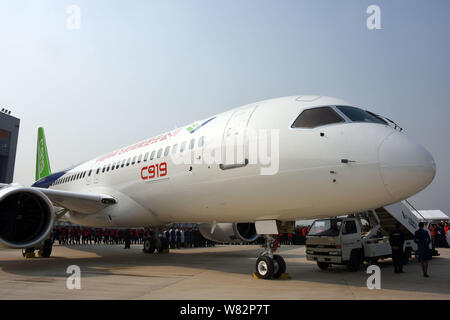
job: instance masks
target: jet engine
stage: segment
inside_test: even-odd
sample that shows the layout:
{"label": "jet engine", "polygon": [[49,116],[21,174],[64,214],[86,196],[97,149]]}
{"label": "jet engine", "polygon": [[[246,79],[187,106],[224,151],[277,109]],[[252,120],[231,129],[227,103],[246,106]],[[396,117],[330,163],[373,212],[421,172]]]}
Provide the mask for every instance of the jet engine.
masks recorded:
{"label": "jet engine", "polygon": [[0,244],[7,247],[14,248],[25,248],[32,247],[41,243],[48,237],[53,227],[55,219],[54,209],[53,205],[46,195],[36,189],[19,186],[6,187],[0,190]]}
{"label": "jet engine", "polygon": [[212,241],[222,243],[235,243],[250,242],[255,241],[258,237],[254,223],[217,223],[213,230],[213,223],[204,223],[198,225],[200,233],[206,238]]}

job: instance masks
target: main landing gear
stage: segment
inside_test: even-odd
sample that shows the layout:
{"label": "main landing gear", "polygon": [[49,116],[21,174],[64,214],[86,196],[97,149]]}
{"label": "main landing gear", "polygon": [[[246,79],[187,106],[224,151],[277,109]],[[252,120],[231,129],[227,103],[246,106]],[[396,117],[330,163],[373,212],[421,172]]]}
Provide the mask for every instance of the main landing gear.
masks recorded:
{"label": "main landing gear", "polygon": [[263,245],[264,251],[261,253],[256,262],[256,276],[261,279],[279,279],[282,275],[286,273],[286,264],[283,258],[279,255],[274,254],[278,248],[278,244],[277,240],[274,236],[270,235],[264,235],[265,239],[265,244]]}
{"label": "main landing gear", "polygon": [[[39,257],[48,258],[51,256],[52,251],[53,243],[52,239],[46,239],[41,245],[38,249],[38,255]],[[36,256],[35,253],[36,248],[34,247],[30,247],[32,248],[26,248],[22,249],[22,253],[23,257],[28,258],[33,258]]]}
{"label": "main landing gear", "polygon": [[152,237],[149,237],[144,240],[144,245],[143,252],[148,254],[152,254],[156,251],[158,251],[158,253],[169,253],[169,242],[164,238],[158,238],[156,239]]}

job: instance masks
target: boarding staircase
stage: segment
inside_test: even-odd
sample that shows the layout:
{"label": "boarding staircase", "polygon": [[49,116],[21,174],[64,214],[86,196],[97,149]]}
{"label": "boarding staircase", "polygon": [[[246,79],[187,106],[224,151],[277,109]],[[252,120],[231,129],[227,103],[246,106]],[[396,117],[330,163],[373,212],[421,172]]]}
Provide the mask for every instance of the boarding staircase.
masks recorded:
{"label": "boarding staircase", "polygon": [[395,230],[396,224],[398,221],[402,226],[401,228],[407,235],[410,239],[419,228],[419,223],[423,218],[417,210],[406,200],[400,202],[387,206],[376,209],[375,208],[375,212],[380,222],[381,226],[385,232],[389,233]]}

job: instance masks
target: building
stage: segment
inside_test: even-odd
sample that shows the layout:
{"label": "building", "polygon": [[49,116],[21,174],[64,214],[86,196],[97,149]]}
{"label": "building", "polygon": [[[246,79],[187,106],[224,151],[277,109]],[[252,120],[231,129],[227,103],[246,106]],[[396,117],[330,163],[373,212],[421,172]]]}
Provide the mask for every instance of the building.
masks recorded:
{"label": "building", "polygon": [[0,113],[0,183],[9,183],[13,182],[15,163],[19,129],[20,124],[20,120],[10,115],[10,111],[2,109]]}

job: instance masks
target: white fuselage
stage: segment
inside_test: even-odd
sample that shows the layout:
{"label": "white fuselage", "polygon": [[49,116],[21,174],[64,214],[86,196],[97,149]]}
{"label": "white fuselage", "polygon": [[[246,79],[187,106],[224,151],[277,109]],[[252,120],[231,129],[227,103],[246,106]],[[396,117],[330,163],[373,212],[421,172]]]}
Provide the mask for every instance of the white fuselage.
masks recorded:
{"label": "white fuselage", "polygon": [[[234,109],[94,159],[66,171],[48,188],[80,192],[108,194],[117,199],[117,203],[95,214],[83,214],[69,211],[69,219],[77,224],[95,227],[136,227],[188,222],[250,222],[269,219],[290,220],[333,216],[376,208],[402,200],[422,190],[434,179],[435,165],[432,157],[426,150],[412,141],[403,133],[386,124],[359,122],[353,122],[341,114],[345,121],[312,128],[291,128],[294,122],[303,110],[322,106],[350,106],[346,102],[329,97],[295,96],[264,101]],[[234,167],[222,167],[219,162],[224,164],[231,138],[246,136],[252,131],[262,136],[267,130],[267,146],[262,153],[270,157],[270,164],[252,163]],[[247,159],[252,151],[251,139],[245,138],[242,146],[237,147]],[[212,150],[223,152],[218,161],[209,164],[204,161]],[[181,157],[191,157],[196,163],[180,163]],[[61,181],[81,173],[81,178],[65,182]],[[269,174],[262,174],[262,169],[271,167]],[[194,148],[190,151],[189,144],[195,138]],[[184,141],[187,150],[179,152]],[[169,154],[165,156],[164,151],[170,146]],[[157,154],[159,149],[163,149],[158,159]],[[150,159],[151,152],[155,152],[154,158]],[[144,161],[147,152],[149,160]],[[178,149],[173,153],[175,144]]]}

